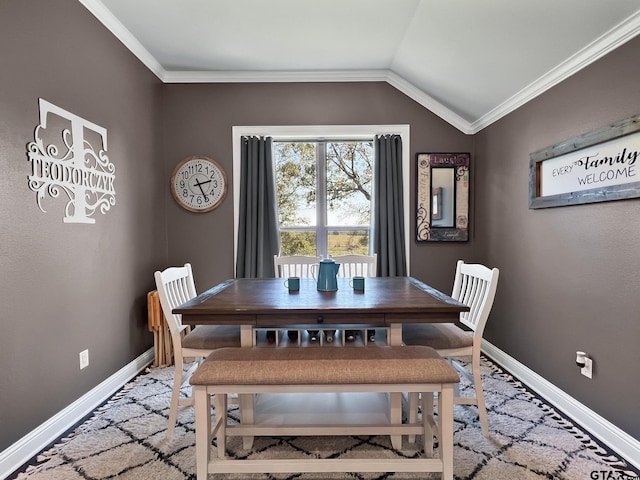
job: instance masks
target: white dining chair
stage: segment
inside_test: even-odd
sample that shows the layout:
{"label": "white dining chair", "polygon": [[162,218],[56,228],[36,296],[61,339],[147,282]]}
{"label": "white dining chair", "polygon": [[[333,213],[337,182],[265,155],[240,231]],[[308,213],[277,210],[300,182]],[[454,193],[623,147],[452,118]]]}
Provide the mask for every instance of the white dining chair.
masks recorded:
{"label": "white dining chair", "polygon": [[314,277],[314,270],[322,259],[322,256],[306,256],[302,255],[282,256],[274,255],[274,262],[275,276],[278,278],[297,277],[304,278],[310,278]]}
{"label": "white dining chair", "polygon": [[[377,254],[370,255],[356,254],[347,254],[343,255],[332,256],[335,262],[341,264],[338,273],[338,277],[343,277],[352,278],[356,276],[369,277],[375,277],[377,272]],[[344,330],[345,341],[353,341],[360,331],[358,330]],[[367,330],[368,342],[375,342],[375,338],[376,332],[374,328]]]}
{"label": "white dining chair", "polygon": [[338,276],[351,278],[356,276],[369,277],[375,277],[377,272],[377,254],[370,255],[348,254],[346,255],[342,255],[332,256],[335,262],[340,264],[340,268],[338,272]]}
{"label": "white dining chair", "polygon": [[[475,397],[455,397],[454,404],[477,404],[483,434],[489,437],[488,422],[480,369],[480,357],[483,332],[494,301],[499,273],[498,268],[489,268],[480,264],[468,264],[459,259],[457,264],[452,296],[470,308],[470,312],[461,312],[459,320],[460,326],[450,323],[403,324],[403,343],[407,345],[425,345],[436,349],[440,355],[449,359],[464,357],[471,357],[471,374],[459,362],[451,362],[461,373],[472,378],[475,391]],[[410,421],[417,419],[418,399],[416,394],[410,394]]]}
{"label": "white dining chair", "polygon": [[[240,327],[236,325],[199,325],[190,332],[185,334],[188,326],[182,324],[181,315],[172,313],[173,309],[195,297],[196,292],[191,265],[187,262],[184,266],[170,267],[162,271],[156,271],[154,275],[159,298],[164,315],[170,330],[174,355],[174,361],[175,367],[167,434],[169,440],[173,435],[177,418],[178,405],[193,405],[193,398],[180,398],[181,388],[204,358],[208,356],[213,350],[225,347],[240,347]],[[197,360],[185,371],[184,366],[185,358],[193,358]]]}
{"label": "white dining chair", "polygon": [[[274,255],[274,263],[275,277],[280,278],[296,277],[305,278],[315,278],[316,274],[316,270],[322,258],[321,256],[308,256],[302,255],[282,256]],[[318,341],[319,330],[308,330],[311,341]],[[289,330],[287,333],[290,340],[297,340],[298,330]],[[277,332],[268,332],[268,341],[273,341],[277,343]]]}

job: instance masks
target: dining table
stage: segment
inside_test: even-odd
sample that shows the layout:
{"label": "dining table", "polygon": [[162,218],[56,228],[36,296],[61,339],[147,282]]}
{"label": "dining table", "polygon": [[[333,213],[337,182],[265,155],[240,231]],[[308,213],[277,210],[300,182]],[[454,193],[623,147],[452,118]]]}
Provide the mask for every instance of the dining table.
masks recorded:
{"label": "dining table", "polygon": [[[337,291],[319,291],[314,278],[301,278],[299,290],[291,292],[286,286],[286,278],[235,278],[226,280],[212,287],[174,309],[173,313],[181,315],[183,324],[194,325],[240,325],[242,347],[256,347],[256,332],[268,329],[324,329],[384,329],[387,333],[385,341],[389,345],[402,345],[402,325],[409,323],[453,323],[457,321],[461,312],[468,311],[469,307],[419,280],[409,276],[396,277],[369,277],[365,279],[364,290],[354,290],[350,278],[338,278]],[[241,422],[254,423],[253,397],[249,395],[240,395]],[[402,394],[390,394],[388,413],[390,420],[398,422],[402,417]],[[401,448],[401,437],[391,437],[393,448]],[[245,448],[251,445],[252,439],[245,439]],[[264,347],[277,348],[277,344]],[[341,346],[348,348],[345,341]]]}

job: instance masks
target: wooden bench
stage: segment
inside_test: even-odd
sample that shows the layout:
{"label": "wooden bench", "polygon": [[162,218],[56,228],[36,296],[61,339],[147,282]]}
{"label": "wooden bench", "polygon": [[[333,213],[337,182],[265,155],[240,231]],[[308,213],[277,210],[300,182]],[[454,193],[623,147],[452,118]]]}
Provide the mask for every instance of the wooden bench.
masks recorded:
{"label": "wooden bench", "polygon": [[[195,404],[197,480],[206,480],[209,473],[359,472],[442,472],[444,480],[453,479],[453,387],[460,379],[455,369],[432,348],[421,346],[381,346],[362,348],[224,348],[214,351],[190,378]],[[414,424],[348,425],[320,426],[280,426],[253,424],[227,425],[227,394],[294,393],[323,393],[327,392],[415,392],[423,394],[424,402],[423,422]],[[310,435],[423,435],[425,458],[374,459],[333,458],[301,459],[231,459],[226,457],[226,436],[231,435],[241,436]],[[433,395],[438,392],[438,422],[433,415]],[[433,459],[433,433],[439,438],[438,456]],[[211,448],[213,434],[217,439],[217,459],[212,459]],[[215,421],[211,422],[211,395],[214,395]]]}

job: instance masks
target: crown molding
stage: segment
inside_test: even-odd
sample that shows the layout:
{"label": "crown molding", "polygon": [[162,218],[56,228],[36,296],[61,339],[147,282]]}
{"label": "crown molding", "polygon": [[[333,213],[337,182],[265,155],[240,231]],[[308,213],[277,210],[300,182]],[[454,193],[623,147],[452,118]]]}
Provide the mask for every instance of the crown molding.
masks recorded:
{"label": "crown molding", "polygon": [[553,87],[617,48],[633,38],[640,33],[640,10],[617,25],[572,56],[533,82],[516,94],[481,117],[470,125],[470,133],[476,133],[510,113]]}
{"label": "crown molding", "polygon": [[397,74],[390,70],[344,70],[340,71],[201,71],[167,71],[162,80],[166,83],[227,83],[304,82],[386,82],[453,126],[465,133],[470,133],[470,123]]}
{"label": "crown molding", "polygon": [[242,71],[166,71],[161,79],[165,83],[272,83],[344,82],[365,82],[386,81],[388,74],[386,70],[342,70],[322,71],[318,70],[304,71]]}
{"label": "crown molding", "polygon": [[161,80],[166,73],[162,66],[149,52],[113,14],[98,0],[78,0],[86,8],[118,39],[153,73]]}
{"label": "crown molding", "polygon": [[614,27],[584,48],[475,121],[469,122],[402,77],[390,70],[284,71],[170,71],[164,68],[99,0],[78,0],[101,22],[146,66],[164,83],[259,83],[298,82],[386,82],[465,134],[473,135],[530,101],[633,38],[640,33],[640,10]]}
{"label": "crown molding", "polygon": [[465,134],[471,134],[471,124],[466,120],[436,100],[425,92],[392,71],[388,71],[386,81],[391,85],[424,107],[431,112],[444,120]]}

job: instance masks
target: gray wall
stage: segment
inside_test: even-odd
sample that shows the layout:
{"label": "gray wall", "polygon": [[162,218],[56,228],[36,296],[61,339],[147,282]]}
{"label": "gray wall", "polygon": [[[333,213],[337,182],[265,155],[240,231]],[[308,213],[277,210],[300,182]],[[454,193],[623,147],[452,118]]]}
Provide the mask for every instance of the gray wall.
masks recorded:
{"label": "gray wall", "polygon": [[[4,450],[152,346],[152,337],[146,326],[146,292],[153,288],[153,270],[166,264],[166,219],[163,209],[165,179],[158,158],[157,124],[162,84],[76,0],[3,0],[0,4],[0,228],[0,422],[0,451]],[[108,156],[116,168],[116,205],[105,215],[97,213],[95,225],[63,224],[65,193],[57,199],[43,199],[44,214],[36,205],[36,194],[28,188],[27,179],[31,167],[25,145],[34,139],[34,130],[39,121],[39,96],[108,130]],[[91,366],[80,371],[78,353],[89,348]]]}
{"label": "gray wall", "polygon": [[[165,176],[168,180],[175,165],[185,157],[198,154],[208,155],[221,163],[231,182],[232,164],[232,127],[257,125],[410,124],[411,144],[406,146],[410,150],[411,166],[411,209],[415,204],[415,158],[417,152],[471,152],[473,157],[473,137],[465,135],[386,83],[276,84],[248,84],[166,85],[164,100],[163,153]],[[169,237],[169,262],[175,264],[193,261],[197,287],[201,290],[234,275],[233,242],[233,203],[231,193],[217,210],[203,214],[189,213],[178,206],[171,197],[167,185]],[[411,275],[450,292],[457,259],[478,260],[474,253],[474,240],[459,244],[417,244],[411,240]],[[414,239],[415,223],[413,214],[410,235]]]}
{"label": "gray wall", "polygon": [[[640,419],[636,413],[640,297],[637,272],[640,235],[637,200],[532,211],[527,209],[528,155],[532,151],[639,112],[639,40],[632,42],[476,135],[467,137],[385,83],[307,84],[163,85],[76,0],[4,0],[0,5],[0,225],[0,287],[2,306],[0,346],[0,452],[11,445],[149,348],[153,339],[146,326],[145,294],[153,287],[152,271],[189,260],[194,264],[197,286],[202,289],[233,274],[233,228],[232,191],[221,207],[207,214],[186,213],[171,198],[168,184],[171,171],[184,156],[206,154],[220,162],[232,180],[232,125],[325,124],[411,124],[411,207],[415,201],[415,153],[433,151],[469,151],[472,155],[471,241],[460,244],[411,243],[412,275],[448,292],[451,287],[455,260],[482,261],[502,269],[496,304],[487,332],[490,341],[632,435],[640,438]],[[44,199],[46,214],[37,209],[35,195],[27,186],[29,171],[26,149],[38,120],[39,96],[109,129],[109,157],[116,167],[117,204],[105,215],[97,214],[95,226],[62,224],[63,199]],[[596,363],[593,381],[578,375],[572,356],[578,348],[593,354]],[[91,367],[79,371],[78,351],[90,349]]]}
{"label": "gray wall", "polygon": [[[640,388],[638,368],[640,364],[640,224],[638,220],[640,204],[638,199],[535,210],[527,209],[529,153],[575,136],[640,113],[640,38],[636,38],[477,135],[476,162],[483,167],[477,170],[476,211],[476,235],[487,262],[501,268],[496,304],[486,331],[489,340],[557,386],[634,437],[640,440],[640,416],[637,411]],[[584,350],[594,358],[594,376],[592,380],[580,375],[574,362],[575,350]]]}

